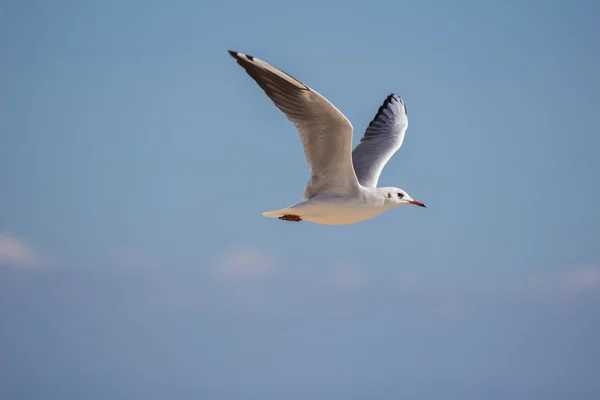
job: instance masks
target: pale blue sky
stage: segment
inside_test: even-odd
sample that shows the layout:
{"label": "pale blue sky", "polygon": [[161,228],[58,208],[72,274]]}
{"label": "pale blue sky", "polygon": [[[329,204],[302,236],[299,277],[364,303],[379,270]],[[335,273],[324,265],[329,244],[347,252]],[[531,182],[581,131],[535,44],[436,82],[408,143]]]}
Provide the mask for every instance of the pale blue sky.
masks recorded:
{"label": "pale blue sky", "polygon": [[[231,399],[300,398],[392,398],[403,393],[412,398],[555,398],[599,396],[600,307],[600,137],[597,126],[600,85],[599,4],[593,1],[504,1],[275,2],[107,1],[4,1],[0,6],[0,292],[0,385],[10,398],[138,398],[177,392],[182,397]],[[401,207],[373,220],[338,228],[265,219],[259,213],[298,202],[309,175],[296,131],[225,50],[243,51],[274,64],[322,93],[353,122],[356,143],[386,96],[393,91],[405,98],[410,120],[404,145],[385,168],[379,184],[403,188],[429,208]]]}

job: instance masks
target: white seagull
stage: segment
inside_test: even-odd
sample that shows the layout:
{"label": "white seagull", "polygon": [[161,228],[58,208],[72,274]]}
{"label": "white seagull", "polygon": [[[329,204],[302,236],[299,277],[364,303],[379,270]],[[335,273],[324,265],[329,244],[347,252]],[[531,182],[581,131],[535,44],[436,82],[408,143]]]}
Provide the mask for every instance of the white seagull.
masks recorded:
{"label": "white seagull", "polygon": [[303,195],[303,202],[275,211],[263,212],[264,217],[277,217],[282,220],[298,222],[304,220],[318,224],[335,225],[349,224],[373,218],[394,207],[410,204],[426,207],[423,203],[410,197],[404,190],[393,187],[376,187],[382,169],[394,153],[401,147],[408,124],[407,111],[402,99],[394,93],[388,96],[369,125],[359,144],[352,151],[352,139],[353,127],[346,117],[323,96],[294,78],[264,61],[252,56],[229,50],[231,55],[258,84],[272,101],[296,127],[300,135],[311,176]]}

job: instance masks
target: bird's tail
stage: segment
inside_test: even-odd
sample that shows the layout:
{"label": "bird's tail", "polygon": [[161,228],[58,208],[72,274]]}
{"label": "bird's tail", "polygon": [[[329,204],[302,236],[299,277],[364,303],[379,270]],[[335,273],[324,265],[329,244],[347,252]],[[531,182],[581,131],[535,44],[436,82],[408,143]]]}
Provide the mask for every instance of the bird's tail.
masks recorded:
{"label": "bird's tail", "polygon": [[286,215],[292,214],[291,208],[285,208],[283,209],[271,211],[263,212],[262,215],[266,217],[280,217]]}
{"label": "bird's tail", "polygon": [[279,217],[287,215],[291,215],[302,216],[306,210],[302,208],[308,202],[302,202],[282,209],[271,211],[263,212],[262,215],[266,217]]}

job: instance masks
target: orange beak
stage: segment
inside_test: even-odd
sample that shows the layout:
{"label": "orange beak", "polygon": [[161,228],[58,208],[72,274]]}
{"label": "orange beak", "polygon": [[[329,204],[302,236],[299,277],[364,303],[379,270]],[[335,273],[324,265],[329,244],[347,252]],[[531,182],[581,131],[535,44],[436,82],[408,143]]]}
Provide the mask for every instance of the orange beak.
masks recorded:
{"label": "orange beak", "polygon": [[409,201],[409,203],[415,205],[426,208],[426,206],[421,202],[417,200],[413,200]]}

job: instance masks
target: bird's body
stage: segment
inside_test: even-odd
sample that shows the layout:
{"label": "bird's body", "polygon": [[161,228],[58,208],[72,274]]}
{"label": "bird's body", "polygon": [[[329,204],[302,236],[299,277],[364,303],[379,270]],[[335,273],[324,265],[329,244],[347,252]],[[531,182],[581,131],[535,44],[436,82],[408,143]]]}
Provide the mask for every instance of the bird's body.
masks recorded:
{"label": "bird's body", "polygon": [[326,195],[318,196],[303,202],[284,209],[262,213],[264,216],[271,217],[296,216],[303,220],[319,224],[334,225],[341,225],[354,223],[376,217],[386,210],[384,198],[376,191],[366,188],[361,187],[358,195]]}
{"label": "bird's body", "polygon": [[388,96],[367,129],[360,143],[352,150],[352,126],[345,116],[323,97],[315,91],[284,72],[257,58],[237,52],[229,52],[265,92],[274,103],[298,129],[312,177],[304,190],[304,202],[283,209],[262,213],[268,217],[277,217],[284,220],[297,222],[304,220],[320,224],[335,225],[349,224],[373,218],[394,207],[406,204],[424,205],[399,188],[376,188],[379,176],[385,164],[402,144],[408,124],[406,108],[402,99],[394,94]]}

